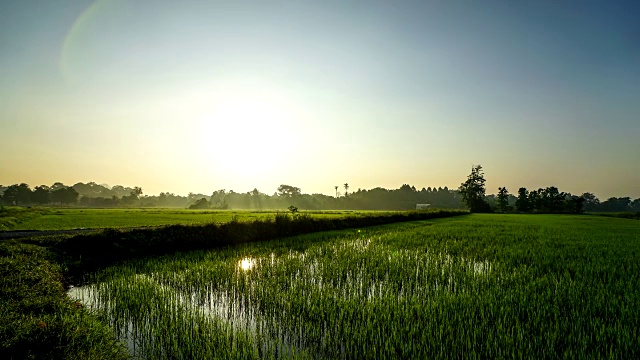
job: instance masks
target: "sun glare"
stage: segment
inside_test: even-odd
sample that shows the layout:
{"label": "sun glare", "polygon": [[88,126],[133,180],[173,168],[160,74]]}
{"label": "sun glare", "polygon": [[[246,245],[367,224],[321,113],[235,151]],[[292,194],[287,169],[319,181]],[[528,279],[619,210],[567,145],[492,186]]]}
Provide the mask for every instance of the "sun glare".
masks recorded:
{"label": "sun glare", "polygon": [[215,162],[215,166],[220,170],[230,172],[238,176],[246,176],[277,172],[277,165],[264,158],[270,154],[280,154],[294,147],[300,141],[300,132],[296,129],[301,125],[300,115],[293,102],[275,91],[261,90],[263,91],[244,90],[242,91],[232,91],[216,97],[216,101],[209,106],[199,117],[197,127],[206,140],[201,157],[205,157],[204,161],[208,163]]}
{"label": "sun glare", "polygon": [[251,258],[247,257],[248,258],[244,258],[239,261],[238,265],[243,271],[247,271],[252,269],[255,265],[255,260]]}

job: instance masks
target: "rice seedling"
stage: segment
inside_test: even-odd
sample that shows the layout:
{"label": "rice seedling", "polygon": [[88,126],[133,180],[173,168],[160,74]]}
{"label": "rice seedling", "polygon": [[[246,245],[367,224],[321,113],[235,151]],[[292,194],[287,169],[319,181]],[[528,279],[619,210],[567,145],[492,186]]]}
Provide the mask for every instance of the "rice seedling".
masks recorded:
{"label": "rice seedling", "polygon": [[263,358],[400,358],[591,357],[628,358],[640,353],[638,322],[640,315],[640,284],[637,276],[640,252],[640,225],[633,221],[582,216],[543,216],[476,215],[465,217],[382,226],[373,229],[320,233],[211,251],[199,251],[133,261],[103,270],[87,279],[92,285],[76,288],[71,296],[85,303],[125,341],[134,355],[148,359]]}

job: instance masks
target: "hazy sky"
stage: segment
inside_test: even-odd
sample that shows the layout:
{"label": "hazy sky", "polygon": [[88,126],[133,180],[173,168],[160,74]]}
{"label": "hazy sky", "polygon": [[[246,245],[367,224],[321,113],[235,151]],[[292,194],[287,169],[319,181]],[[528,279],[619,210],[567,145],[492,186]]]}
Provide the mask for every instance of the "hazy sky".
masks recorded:
{"label": "hazy sky", "polygon": [[521,185],[530,188],[553,186],[572,193],[593,192],[601,198],[640,195],[640,1],[614,1],[306,1],[44,0],[5,0],[0,5],[0,185],[26,182],[31,185],[86,182],[141,186],[146,194],[199,192],[207,194],[221,188],[244,192],[255,188],[271,195],[280,183],[298,186],[306,193],[335,194],[334,185],[349,183],[351,189],[377,187],[397,188],[401,185],[458,187],[476,163],[484,166],[489,194],[504,185],[514,194]]}

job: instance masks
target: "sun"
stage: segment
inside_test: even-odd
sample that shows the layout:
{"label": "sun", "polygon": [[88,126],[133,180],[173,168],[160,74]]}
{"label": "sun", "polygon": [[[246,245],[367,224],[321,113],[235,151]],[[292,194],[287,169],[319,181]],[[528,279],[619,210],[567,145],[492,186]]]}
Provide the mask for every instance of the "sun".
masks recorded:
{"label": "sun", "polygon": [[268,160],[269,155],[283,154],[291,151],[299,142],[302,123],[300,113],[292,101],[275,91],[247,89],[237,90],[219,95],[215,99],[199,117],[196,127],[201,134],[207,134],[202,155],[209,162],[213,161],[219,169],[223,169],[239,176],[245,176],[274,171],[277,165]]}

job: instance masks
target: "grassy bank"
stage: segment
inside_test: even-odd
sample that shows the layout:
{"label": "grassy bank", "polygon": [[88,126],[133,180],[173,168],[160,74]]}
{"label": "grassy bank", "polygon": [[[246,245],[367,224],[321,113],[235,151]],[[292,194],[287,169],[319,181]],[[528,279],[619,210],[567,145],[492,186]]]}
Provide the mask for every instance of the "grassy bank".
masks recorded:
{"label": "grassy bank", "polygon": [[3,359],[124,359],[128,357],[126,350],[116,339],[109,328],[82,309],[80,304],[72,301],[66,296],[66,289],[64,285],[64,270],[48,249],[39,246],[11,241],[2,241],[0,245],[0,328],[0,351]]}
{"label": "grassy bank", "polygon": [[244,222],[232,221],[227,223],[198,226],[175,225],[162,228],[126,231],[108,230],[98,234],[0,241],[0,315],[4,321],[0,327],[0,353],[7,354],[9,359],[36,358],[77,359],[116,359],[128,356],[120,343],[116,342],[111,331],[66,296],[64,284],[81,278],[83,274],[110,265],[135,258],[201,249],[220,248],[250,242],[271,240],[283,237],[322,231],[364,227],[398,222],[429,219],[461,215],[467,213],[452,211],[436,211],[432,212],[416,212],[334,218],[316,218],[306,215],[294,217],[284,215]]}

